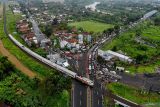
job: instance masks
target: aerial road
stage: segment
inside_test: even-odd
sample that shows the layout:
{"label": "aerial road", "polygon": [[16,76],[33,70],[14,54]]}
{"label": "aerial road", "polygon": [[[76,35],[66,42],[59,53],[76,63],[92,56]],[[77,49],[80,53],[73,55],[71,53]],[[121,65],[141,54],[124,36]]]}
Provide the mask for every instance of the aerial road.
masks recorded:
{"label": "aerial road", "polygon": [[[68,62],[70,62],[70,65],[72,65],[73,71],[67,69],[59,66],[38,55],[39,54],[36,54],[27,48],[23,46],[24,45],[18,43],[12,36],[8,34],[6,24],[6,19],[5,10],[4,12],[4,30],[6,34],[16,45],[29,54],[33,57],[44,63],[57,70],[73,78],[72,87],[72,106],[75,107],[103,107],[104,105],[103,106],[104,93],[106,93],[105,88],[106,87],[102,85],[104,84],[96,77],[97,69],[97,61],[96,63],[97,52],[101,45],[115,38],[115,37],[119,35],[115,33],[114,32],[110,35],[107,36],[106,34],[102,35],[102,39],[101,37],[92,47],[88,52],[84,53],[78,58],[72,59]],[[37,37],[41,35],[41,33],[38,28],[38,26],[35,21],[31,17],[30,19],[33,25],[35,33],[37,36]],[[156,13],[156,11],[154,11],[145,15],[148,15],[147,16],[139,21],[130,25],[129,24],[129,28],[135,27],[136,25],[147,17],[151,15]],[[114,95],[110,97],[113,97],[118,103],[118,101],[122,102],[123,101],[122,98],[118,97],[115,97]],[[120,33],[124,32],[127,30],[121,29],[120,28]],[[45,38],[41,37],[40,40]]]}

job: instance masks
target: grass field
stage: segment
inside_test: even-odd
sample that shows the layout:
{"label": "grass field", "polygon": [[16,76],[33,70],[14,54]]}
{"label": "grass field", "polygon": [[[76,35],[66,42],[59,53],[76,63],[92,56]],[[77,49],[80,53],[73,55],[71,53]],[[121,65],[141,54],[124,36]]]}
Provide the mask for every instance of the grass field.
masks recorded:
{"label": "grass field", "polygon": [[98,32],[102,32],[107,29],[113,27],[113,25],[109,24],[102,23],[94,21],[80,21],[82,22],[77,22],[69,23],[69,26],[75,26],[77,28],[82,28],[87,31],[89,32],[93,32],[97,33]]}
{"label": "grass field", "polygon": [[[108,88],[115,94],[127,99],[137,103],[140,104],[156,103],[160,103],[160,95],[159,95],[156,93],[147,93],[141,90],[135,89],[137,88],[129,87],[129,86],[118,83],[114,83],[110,84],[106,87]],[[154,107],[156,107],[155,105]]]}
{"label": "grass field", "polygon": [[143,30],[142,34],[143,36],[148,38],[152,40],[159,41],[160,41],[160,29],[159,31],[160,27],[160,26],[150,26],[150,27]]}
{"label": "grass field", "polygon": [[[135,73],[140,73],[147,72],[149,73],[154,72],[155,68],[159,66],[160,66],[160,61],[159,61],[157,56],[160,51],[156,48],[154,48],[144,44],[140,44],[135,41],[136,35],[135,37],[137,28],[140,29],[141,29],[142,33],[141,36],[142,38],[146,38],[150,40],[160,40],[160,34],[159,27],[153,25],[151,26],[147,26],[143,28],[141,27],[140,26],[135,29],[129,31],[123,34],[109,43],[104,45],[102,48],[104,50],[113,49],[113,47],[116,47],[117,49],[122,51],[135,60],[138,55],[146,55],[147,57],[147,63],[138,65],[139,66],[129,65],[125,65],[127,64],[119,65],[126,67],[130,72],[134,74]],[[154,57],[155,61],[152,61]]]}

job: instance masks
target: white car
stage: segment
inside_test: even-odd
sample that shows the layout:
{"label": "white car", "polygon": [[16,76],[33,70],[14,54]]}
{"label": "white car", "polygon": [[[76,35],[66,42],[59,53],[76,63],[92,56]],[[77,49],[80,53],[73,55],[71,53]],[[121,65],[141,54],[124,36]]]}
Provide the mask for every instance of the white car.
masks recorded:
{"label": "white car", "polygon": [[90,66],[89,64],[89,70],[93,69],[92,68],[91,64]]}

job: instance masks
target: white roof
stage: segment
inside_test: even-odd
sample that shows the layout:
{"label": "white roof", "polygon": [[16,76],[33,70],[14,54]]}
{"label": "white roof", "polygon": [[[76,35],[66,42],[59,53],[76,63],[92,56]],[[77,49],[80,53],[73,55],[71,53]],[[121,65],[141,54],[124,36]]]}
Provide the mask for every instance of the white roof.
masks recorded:
{"label": "white roof", "polygon": [[33,40],[35,44],[38,44],[38,41],[37,40]]}
{"label": "white roof", "polygon": [[43,39],[41,42],[41,43],[44,42],[50,42],[50,39]]}
{"label": "white roof", "polygon": [[51,59],[56,59],[60,58],[60,54],[51,54],[46,56],[48,57],[46,58]]}
{"label": "white roof", "polygon": [[60,42],[61,47],[65,47],[68,43],[68,42],[64,40]]}
{"label": "white roof", "polygon": [[131,59],[129,57],[118,53],[114,52],[110,50],[107,50],[109,51],[105,51],[108,53],[115,56],[125,59]]}
{"label": "white roof", "polygon": [[69,65],[67,61],[62,64],[66,67],[70,66]]}
{"label": "white roof", "polygon": [[37,39],[34,35],[33,40],[37,40]]}
{"label": "white roof", "polygon": [[106,51],[98,50],[98,55],[104,58],[106,59],[104,60],[109,60],[113,58],[113,57],[117,57],[124,60],[131,62],[132,62],[132,59],[129,57],[122,54],[120,54],[116,52],[114,52],[110,50]]}

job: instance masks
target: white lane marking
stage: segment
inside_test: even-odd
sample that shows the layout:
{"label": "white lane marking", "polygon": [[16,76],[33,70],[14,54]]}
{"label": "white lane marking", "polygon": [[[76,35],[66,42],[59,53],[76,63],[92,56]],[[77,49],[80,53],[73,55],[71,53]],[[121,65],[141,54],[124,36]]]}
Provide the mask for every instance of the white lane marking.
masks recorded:
{"label": "white lane marking", "polygon": [[80,107],[82,104],[81,99],[80,101]]}
{"label": "white lane marking", "polygon": [[98,106],[99,104],[99,98],[98,100]]}

